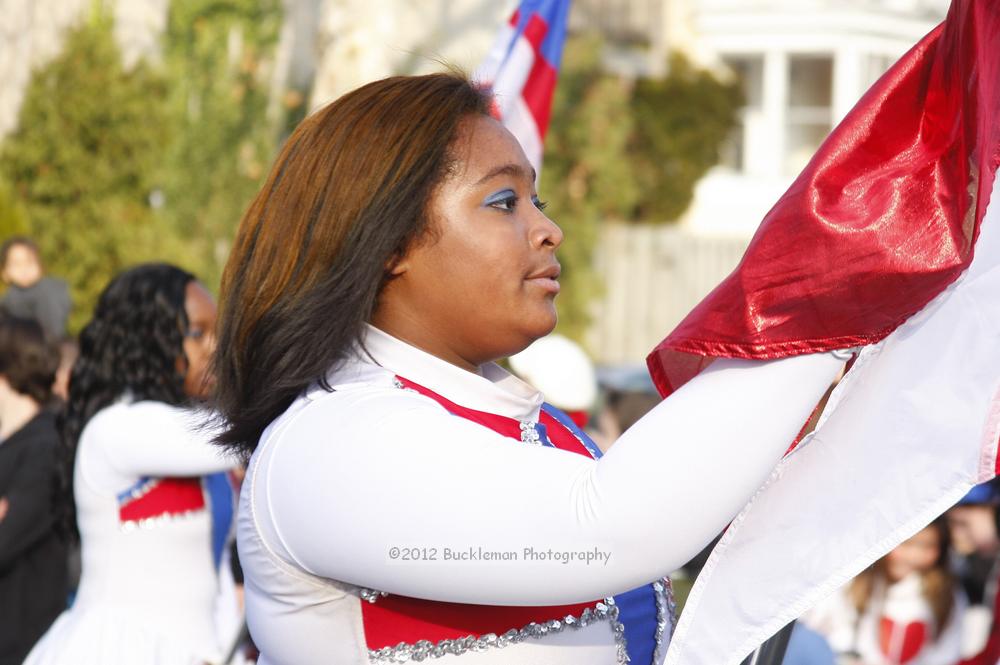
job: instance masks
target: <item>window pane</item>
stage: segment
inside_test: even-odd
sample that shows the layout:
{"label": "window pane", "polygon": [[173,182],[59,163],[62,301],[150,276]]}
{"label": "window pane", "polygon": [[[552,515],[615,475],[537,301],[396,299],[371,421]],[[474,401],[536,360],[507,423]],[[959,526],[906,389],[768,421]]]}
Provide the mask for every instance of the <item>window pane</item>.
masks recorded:
{"label": "window pane", "polygon": [[736,79],[740,83],[746,107],[753,108],[760,108],[762,103],[763,75],[763,56],[723,56],[723,61]]}
{"label": "window pane", "polygon": [[828,56],[792,56],[789,60],[789,107],[830,107],[832,103],[832,86],[833,64],[832,58]]}
{"label": "window pane", "polygon": [[747,136],[746,120],[750,112],[761,110],[763,94],[763,57],[759,55],[752,56],[725,56],[723,60],[741,86],[745,105],[737,114],[737,123],[720,149],[720,164],[737,171],[746,171],[745,155]]}
{"label": "window pane", "polygon": [[888,56],[880,55],[869,55],[865,60],[866,70],[863,74],[862,84],[862,88],[866,90],[878,80],[889,68],[893,64],[894,59]]}
{"label": "window pane", "polygon": [[817,124],[789,124],[786,138],[787,142],[785,157],[785,172],[791,176],[801,171],[812,157],[816,150],[829,133],[831,129],[829,122]]}

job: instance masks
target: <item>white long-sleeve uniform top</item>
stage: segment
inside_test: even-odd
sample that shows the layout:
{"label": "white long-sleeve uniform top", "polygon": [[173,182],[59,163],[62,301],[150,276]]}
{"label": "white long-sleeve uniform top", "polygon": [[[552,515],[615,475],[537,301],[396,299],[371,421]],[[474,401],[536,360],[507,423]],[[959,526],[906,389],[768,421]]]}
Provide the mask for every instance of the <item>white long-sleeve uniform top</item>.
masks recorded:
{"label": "white long-sleeve uniform top", "polygon": [[[200,665],[221,660],[224,648],[216,629],[216,605],[219,589],[218,567],[213,558],[213,495],[200,477],[233,468],[235,462],[209,441],[212,434],[198,427],[203,418],[188,410],[158,402],[124,400],[99,411],[85,426],[78,444],[74,472],[74,494],[81,541],[82,571],[78,592],[72,608],[62,614],[28,656],[26,665],[137,665]],[[219,499],[232,502],[232,494]]]}
{"label": "white long-sleeve uniform top", "polygon": [[[370,356],[360,352],[328,377],[331,393],[317,386],[305,393],[264,432],[244,480],[237,528],[250,629],[267,665],[373,663],[365,638],[360,597],[366,589],[415,598],[490,605],[560,605],[604,597],[645,584],[676,569],[708,543],[741,508],[786,449],[843,364],[830,353],[766,362],[720,360],[671,396],[624,434],[600,461],[548,447],[524,445],[448,412],[433,399],[397,387],[398,375],[465,407],[530,422],[537,421],[543,396],[493,363],[469,373],[369,326],[365,344]],[[565,630],[498,649],[471,650],[458,657],[465,663],[607,664],[615,661],[614,636],[597,621],[584,628]],[[606,563],[524,560],[527,548],[560,552],[597,550],[611,554]],[[445,551],[517,552],[518,560],[443,561]],[[418,560],[402,561],[400,551],[418,547]],[[419,548],[436,548],[437,560],[426,560]]]}

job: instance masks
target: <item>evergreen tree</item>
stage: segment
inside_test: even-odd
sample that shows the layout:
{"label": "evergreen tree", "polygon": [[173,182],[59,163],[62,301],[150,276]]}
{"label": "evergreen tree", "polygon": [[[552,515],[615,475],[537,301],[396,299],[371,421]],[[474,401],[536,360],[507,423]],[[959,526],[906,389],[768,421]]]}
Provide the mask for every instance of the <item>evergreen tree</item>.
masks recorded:
{"label": "evergreen tree", "polygon": [[23,205],[15,195],[11,187],[5,182],[0,179],[0,239],[16,235],[24,235],[29,232],[26,213]]}
{"label": "evergreen tree", "polygon": [[173,139],[164,157],[162,176],[164,201],[162,212],[172,227],[190,241],[196,272],[213,289],[218,283],[232,238],[245,208],[256,193],[275,152],[281,118],[269,122],[266,117],[272,54],[280,31],[282,13],[279,0],[172,0],[169,8],[167,32],[165,36],[165,58],[171,84],[169,110]]}
{"label": "evergreen tree", "polygon": [[18,128],[5,142],[2,152],[2,176],[12,184],[26,211],[29,233],[38,241],[49,271],[68,280],[75,306],[69,327],[76,330],[89,318],[96,297],[114,274],[127,265],[154,257],[167,258],[180,255],[180,248],[153,216],[148,203],[159,153],[167,138],[163,111],[166,88],[163,79],[141,64],[126,72],[112,34],[112,21],[106,13],[97,9],[87,21],[67,33],[63,53],[34,73],[21,110]]}
{"label": "evergreen tree", "polygon": [[590,321],[590,304],[601,295],[601,285],[593,270],[593,253],[601,221],[625,218],[635,208],[639,195],[632,166],[624,156],[634,123],[629,108],[629,91],[625,81],[601,71],[599,39],[587,36],[571,38],[566,44],[547,137],[539,191],[539,196],[549,204],[546,212],[564,231],[565,239],[557,254],[563,267],[561,281],[565,287],[557,299],[560,332],[580,341]]}
{"label": "evergreen tree", "polygon": [[742,97],[738,84],[721,82],[708,71],[696,69],[683,55],[675,54],[671,59],[668,77],[661,79],[643,79],[637,82],[632,99],[632,111],[636,128],[629,145],[628,158],[634,164],[637,183],[642,192],[634,216],[638,220],[656,223],[674,221],[686,210],[692,199],[695,185],[719,159],[719,148],[735,124]]}

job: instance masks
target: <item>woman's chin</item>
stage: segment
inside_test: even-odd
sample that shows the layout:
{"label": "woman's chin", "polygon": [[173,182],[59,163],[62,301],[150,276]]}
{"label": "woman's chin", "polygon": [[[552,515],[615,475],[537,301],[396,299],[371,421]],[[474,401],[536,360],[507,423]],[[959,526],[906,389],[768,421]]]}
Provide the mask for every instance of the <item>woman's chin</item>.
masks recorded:
{"label": "woman's chin", "polygon": [[554,330],[558,320],[557,314],[554,305],[550,310],[540,313],[530,321],[531,325],[526,328],[526,334],[529,340],[525,348],[538,339],[546,336]]}

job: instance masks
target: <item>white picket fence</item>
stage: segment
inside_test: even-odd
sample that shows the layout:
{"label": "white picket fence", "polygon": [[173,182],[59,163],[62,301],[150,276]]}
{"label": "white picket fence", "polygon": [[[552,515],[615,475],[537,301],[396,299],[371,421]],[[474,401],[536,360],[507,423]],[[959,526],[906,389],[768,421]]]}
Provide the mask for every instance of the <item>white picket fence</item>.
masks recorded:
{"label": "white picket fence", "polygon": [[587,347],[598,364],[640,363],[652,348],[706,295],[736,267],[746,248],[750,238],[704,237],[675,226],[609,224],[603,227],[595,258],[596,269],[603,279],[604,292],[595,298],[593,323],[587,338]]}

